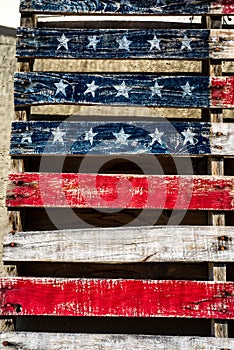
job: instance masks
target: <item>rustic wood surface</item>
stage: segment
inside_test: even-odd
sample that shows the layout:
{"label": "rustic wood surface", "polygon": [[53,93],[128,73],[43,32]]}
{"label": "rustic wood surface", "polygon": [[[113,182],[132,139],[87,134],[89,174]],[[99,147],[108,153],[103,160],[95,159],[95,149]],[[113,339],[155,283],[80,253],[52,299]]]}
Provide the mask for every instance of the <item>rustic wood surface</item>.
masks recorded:
{"label": "rustic wood surface", "polygon": [[75,29],[52,29],[46,28],[36,29],[18,28],[17,57],[56,58],[75,58],[90,59],[100,58],[104,59],[111,58],[129,58],[188,59],[221,58],[230,59],[234,58],[234,42],[232,39],[234,34],[233,30],[193,30],[189,29],[185,30],[137,30],[115,29],[104,30],[85,29],[81,30]]}
{"label": "rustic wood surface", "polygon": [[27,278],[0,278],[0,313],[2,316],[13,315],[34,315],[81,316],[108,316],[131,317],[178,317],[211,318],[232,319],[234,316],[234,282],[221,283],[193,281],[140,280],[110,279],[81,279]]}
{"label": "rustic wood surface", "polygon": [[211,107],[234,108],[234,76],[224,77],[192,76],[173,76],[169,77],[154,75],[130,74],[80,74],[37,72],[39,73],[16,73],[15,78],[15,106],[22,106],[48,104],[64,104],[105,105],[150,106],[156,106],[202,108]]}
{"label": "rustic wood surface", "polygon": [[144,208],[167,209],[230,210],[234,210],[234,196],[233,189],[234,181],[233,177],[191,176],[132,175],[92,174],[56,173],[17,173],[13,174],[9,174],[9,181],[6,205],[9,207],[59,207],[102,208]]}
{"label": "rustic wood surface", "polygon": [[93,155],[130,154],[128,155],[151,154],[176,154],[199,155],[203,154],[224,155],[234,155],[234,124],[230,123],[226,123],[221,125],[217,124],[203,123],[195,122],[191,123],[183,122],[122,122],[74,122],[70,121],[60,122],[34,121],[30,122],[13,122],[10,149],[10,155],[25,155],[23,156],[48,154],[55,155],[84,155],[88,154]]}
{"label": "rustic wood surface", "polygon": [[167,0],[150,0],[145,4],[140,0],[124,0],[120,1],[112,0],[107,0],[103,1],[99,0],[84,0],[80,1],[76,0],[60,0],[59,5],[56,1],[28,0],[21,0],[21,4],[20,8],[21,12],[34,12],[41,13],[64,14],[62,13],[71,14],[83,13],[92,14],[104,13],[117,14],[148,14],[165,15],[170,14],[174,15],[189,14],[234,14],[234,5],[232,0],[204,1],[205,2],[195,1],[191,2],[190,0],[175,1]]}
{"label": "rustic wood surface", "polygon": [[8,262],[20,261],[55,262],[78,262],[111,263],[162,262],[204,262],[209,261],[232,262],[234,255],[234,231],[233,227],[185,226],[158,226],[154,227],[131,227],[91,229],[21,232],[5,234],[3,256],[3,261]]}
{"label": "rustic wood surface", "polygon": [[131,335],[121,334],[117,335],[111,334],[82,334],[56,333],[14,332],[0,334],[0,349],[5,350],[15,348],[22,348],[25,350],[62,350],[65,345],[67,349],[72,350],[82,349],[83,350],[101,350],[107,350],[111,349],[116,350],[130,350],[134,349],[139,350],[145,349],[146,350],[166,350],[164,349],[177,350],[185,349],[192,350],[218,350],[226,348],[230,349],[234,347],[234,339],[220,339],[208,337],[189,337],[146,335]]}

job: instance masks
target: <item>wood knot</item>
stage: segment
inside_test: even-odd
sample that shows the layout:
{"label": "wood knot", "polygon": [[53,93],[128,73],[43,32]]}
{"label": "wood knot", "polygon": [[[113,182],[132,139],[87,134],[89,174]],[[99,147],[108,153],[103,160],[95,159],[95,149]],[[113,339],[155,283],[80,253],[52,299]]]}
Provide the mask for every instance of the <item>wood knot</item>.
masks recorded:
{"label": "wood knot", "polygon": [[217,132],[216,135],[217,136],[219,137],[225,135],[221,132]]}

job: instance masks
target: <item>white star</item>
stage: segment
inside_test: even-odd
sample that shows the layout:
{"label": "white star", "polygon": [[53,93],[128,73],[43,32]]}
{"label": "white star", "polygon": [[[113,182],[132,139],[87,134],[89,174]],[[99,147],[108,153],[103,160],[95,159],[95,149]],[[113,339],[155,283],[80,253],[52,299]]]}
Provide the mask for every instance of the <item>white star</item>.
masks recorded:
{"label": "white star", "polygon": [[146,40],[151,44],[150,51],[154,48],[156,48],[161,51],[160,44],[161,40],[158,39],[156,35],[155,34],[152,40]]}
{"label": "white star", "polygon": [[96,52],[96,47],[98,43],[99,41],[100,43],[100,39],[99,38],[98,40],[96,35],[94,36],[90,36],[88,37],[89,43],[87,46],[87,48],[91,48],[92,47]]}
{"label": "white star", "polygon": [[66,38],[66,37],[64,34],[59,38],[56,39],[59,41],[59,46],[58,44],[57,50],[58,50],[62,47],[64,47],[67,51],[68,49],[68,43],[71,39]]}
{"label": "white star", "polygon": [[192,51],[192,49],[190,45],[191,41],[187,36],[188,35],[185,35],[182,41],[181,51],[182,50],[186,48],[190,51]]}
{"label": "white star", "polygon": [[52,131],[52,133],[54,136],[53,142],[52,142],[53,144],[57,142],[59,142],[63,144],[64,144],[63,137],[63,136],[65,133],[66,132],[62,132],[59,127],[54,131]]}
{"label": "white star", "polygon": [[87,132],[85,132],[85,135],[84,140],[89,141],[91,145],[93,145],[94,139],[94,137],[99,133],[94,133],[92,128]]}
{"label": "white star", "polygon": [[128,143],[127,139],[129,138],[129,134],[126,134],[123,128],[123,126],[120,131],[118,132],[120,133],[114,133],[112,134],[116,137],[116,141],[119,143],[125,145],[123,144],[128,145]]}
{"label": "white star", "polygon": [[152,96],[157,95],[160,97],[162,97],[161,89],[165,86],[161,86],[157,84],[159,83],[156,81],[155,80],[155,84],[154,86],[150,88],[152,92]]}
{"label": "white star", "polygon": [[32,143],[32,133],[27,133],[22,137],[21,142],[22,143]]}
{"label": "white star", "polygon": [[61,92],[65,97],[66,95],[66,94],[65,90],[68,85],[67,84],[63,84],[65,83],[61,80],[60,79],[59,83],[54,83],[55,87],[56,85],[57,90],[55,94],[55,96],[59,94]]}
{"label": "white star", "polygon": [[124,36],[120,39],[116,39],[116,40],[119,45],[119,49],[127,50],[128,51],[130,50],[129,47],[132,42],[133,41],[129,41],[126,37],[127,36]]}
{"label": "white star", "polygon": [[195,133],[191,132],[190,128],[189,130],[188,128],[187,130],[181,133],[184,137],[185,138],[183,144],[184,145],[188,142],[193,145],[195,145],[194,140]]}
{"label": "white star", "polygon": [[186,95],[191,96],[192,96],[192,92],[195,88],[196,87],[191,87],[188,81],[185,85],[184,85],[180,87],[184,90],[182,98],[183,96],[183,99]]}
{"label": "white star", "polygon": [[165,132],[161,132],[156,128],[154,133],[153,134],[149,134],[149,135],[152,139],[151,144],[152,146],[156,141],[160,144],[162,144],[162,140],[161,138],[164,133]]}
{"label": "white star", "polygon": [[117,91],[118,89],[118,94],[117,92],[116,97],[123,95],[124,97],[129,98],[129,96],[128,92],[132,90],[132,89],[127,87],[125,83],[125,81],[123,81],[121,85],[115,86],[114,87]]}
{"label": "white star", "polygon": [[93,94],[92,95],[92,97],[95,97],[95,94],[96,90],[100,87],[97,85],[95,85],[95,81],[93,80],[91,84],[86,84],[87,88],[88,87],[84,93],[85,95],[89,93]]}

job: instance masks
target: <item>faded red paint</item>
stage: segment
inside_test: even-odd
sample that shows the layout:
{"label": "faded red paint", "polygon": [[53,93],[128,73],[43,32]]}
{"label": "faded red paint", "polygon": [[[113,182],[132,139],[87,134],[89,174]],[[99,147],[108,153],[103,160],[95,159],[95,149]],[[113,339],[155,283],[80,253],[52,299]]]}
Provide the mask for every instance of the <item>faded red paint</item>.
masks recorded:
{"label": "faded red paint", "polygon": [[42,279],[38,278],[2,278],[0,281],[0,292],[1,296],[0,315],[49,315],[72,316],[116,316],[139,317],[152,317],[156,316],[177,317],[212,318],[232,319],[234,316],[234,282],[224,283],[189,281],[121,280],[91,279],[54,279],[46,278]]}
{"label": "faded red paint", "polygon": [[212,94],[212,106],[210,107],[221,107],[219,108],[226,107],[233,108],[234,106],[234,77],[213,77],[211,78]]}
{"label": "faded red paint", "polygon": [[230,177],[192,176],[163,176],[119,175],[72,174],[34,173],[19,173],[9,175],[10,182],[7,193],[7,206],[12,207],[79,207],[90,208],[94,207],[99,208],[155,208],[178,209],[201,209],[232,210],[234,207],[234,179]]}
{"label": "faded red paint", "polygon": [[233,14],[234,12],[234,1],[232,0],[218,0],[220,1],[215,1],[211,6],[211,12],[214,13],[214,12],[226,14]]}

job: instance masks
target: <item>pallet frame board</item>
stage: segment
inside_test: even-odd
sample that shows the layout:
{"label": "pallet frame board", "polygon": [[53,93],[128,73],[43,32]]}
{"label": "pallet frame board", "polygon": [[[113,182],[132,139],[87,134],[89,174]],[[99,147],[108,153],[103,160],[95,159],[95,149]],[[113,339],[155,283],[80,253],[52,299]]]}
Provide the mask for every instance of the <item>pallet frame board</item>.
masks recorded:
{"label": "pallet frame board", "polygon": [[142,154],[195,155],[234,155],[234,126],[231,122],[220,125],[215,123],[187,122],[95,122],[76,122],[71,120],[63,122],[31,121],[32,122],[13,122],[10,149],[10,154],[15,156],[52,155],[110,155],[119,154],[138,155]]}
{"label": "pallet frame board", "polygon": [[29,0],[21,0],[21,4],[20,9],[23,14],[27,12],[31,13],[36,12],[36,13],[59,14],[96,14],[100,13],[111,14],[138,14],[145,15],[150,14],[161,15],[176,15],[187,14],[192,15],[218,14],[229,15],[234,14],[234,6],[232,0],[204,1],[204,3],[197,1],[191,3],[191,0],[175,1],[167,0],[163,1],[153,0],[146,4],[142,4],[142,1],[138,0],[126,0],[119,2],[118,1],[84,0],[80,1],[76,0],[71,1],[67,0],[62,0],[58,5],[55,1]]}
{"label": "pallet frame board", "polygon": [[15,107],[49,104],[72,104],[95,105],[138,106],[146,106],[196,108],[234,108],[234,76],[221,77],[195,76],[172,76],[168,77],[155,75],[131,74],[79,74],[59,73],[36,72],[32,73],[15,73]]}
{"label": "pallet frame board", "polygon": [[0,279],[0,314],[3,316],[19,315],[83,316],[94,316],[103,317],[107,316],[130,317],[180,317],[234,319],[234,282],[221,283],[192,281],[141,280],[109,279],[77,279],[45,278],[11,278],[7,277]]}
{"label": "pallet frame board", "polygon": [[123,208],[134,209],[132,208],[151,209],[222,210],[234,210],[233,177],[204,176],[152,175],[115,175],[111,174],[55,173],[16,173],[14,174],[9,174],[9,183],[7,193],[6,205],[9,207],[59,207],[82,208]]}
{"label": "pallet frame board", "polygon": [[120,58],[124,59],[128,58],[163,59],[204,59],[213,58],[234,59],[234,51],[233,30],[188,30],[147,30],[130,30],[123,29],[115,30],[111,29],[107,30],[81,29],[59,29],[39,28],[35,29],[23,28],[19,28],[17,34],[18,38],[17,43],[17,57],[53,58],[105,59],[109,58],[116,59]]}
{"label": "pallet frame board", "polygon": [[[0,349],[10,349],[14,346],[15,348],[22,346],[28,350],[59,350],[65,346],[71,350],[78,350],[76,349],[88,350],[92,349],[96,350],[100,347],[104,350],[109,350],[110,348],[114,350],[129,350],[133,349],[140,350],[144,349],[149,350],[155,349],[160,350],[164,350],[167,348],[171,350],[179,350],[183,349],[194,350],[218,350],[226,348],[230,349],[234,347],[234,339],[221,339],[209,337],[162,336],[152,335],[131,335],[121,334],[117,335],[113,334],[78,334],[60,333],[11,332],[0,334]],[[1,343],[4,346],[1,348]]]}
{"label": "pallet frame board", "polygon": [[155,227],[142,227],[98,228],[71,230],[39,231],[8,233],[10,234],[5,235],[4,242],[3,260],[5,263],[14,262],[84,262],[117,264],[126,263],[153,262],[192,262],[194,263],[212,261],[217,262],[232,262],[234,251],[234,227],[226,227],[178,226],[157,226]]}

